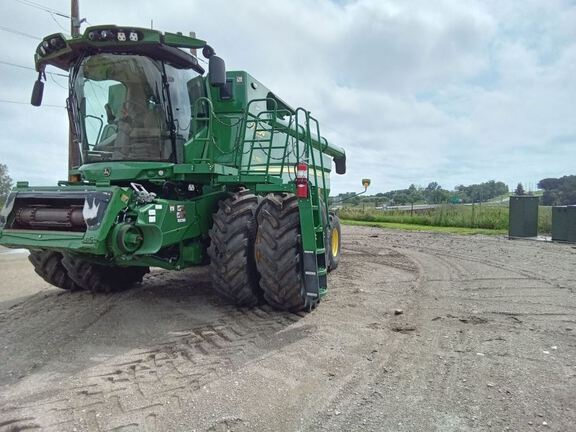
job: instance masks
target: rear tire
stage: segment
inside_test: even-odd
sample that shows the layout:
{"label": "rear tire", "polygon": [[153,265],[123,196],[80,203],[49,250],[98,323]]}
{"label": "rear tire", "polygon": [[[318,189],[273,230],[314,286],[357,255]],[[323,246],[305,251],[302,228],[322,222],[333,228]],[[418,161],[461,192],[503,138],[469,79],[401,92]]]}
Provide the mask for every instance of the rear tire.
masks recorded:
{"label": "rear tire", "polygon": [[258,206],[258,198],[248,190],[243,188],[218,204],[219,208],[213,217],[213,225],[209,232],[211,242],[207,252],[210,259],[210,265],[212,284],[215,290],[229,301],[235,305],[252,307],[258,304],[261,297],[258,286],[258,277],[254,260],[254,241],[256,233],[256,226],[255,213]]}
{"label": "rear tire", "polygon": [[327,252],[328,258],[328,270],[331,271],[335,270],[339,265],[341,250],[341,227],[340,222],[338,216],[331,214],[330,217],[331,222],[331,226],[328,238]]}
{"label": "rear tire", "polygon": [[302,251],[298,202],[295,194],[268,194],[258,211],[257,216],[258,226],[255,245],[255,252],[256,266],[260,274],[260,285],[264,293],[265,300],[272,306],[278,309],[295,312],[304,309],[306,305],[306,295],[302,273]]}
{"label": "rear tire", "polygon": [[125,290],[142,281],[145,274],[149,272],[149,267],[112,267],[95,264],[75,256],[65,254],[62,260],[62,263],[68,272],[71,279],[79,286],[84,289],[97,293],[110,293]]}
{"label": "rear tire", "polygon": [[70,277],[65,267],[63,266],[62,261],[63,256],[60,252],[48,250],[31,250],[28,259],[33,264],[35,272],[44,280],[50,284],[59,288],[70,291],[74,291],[81,290],[81,287],[74,282]]}

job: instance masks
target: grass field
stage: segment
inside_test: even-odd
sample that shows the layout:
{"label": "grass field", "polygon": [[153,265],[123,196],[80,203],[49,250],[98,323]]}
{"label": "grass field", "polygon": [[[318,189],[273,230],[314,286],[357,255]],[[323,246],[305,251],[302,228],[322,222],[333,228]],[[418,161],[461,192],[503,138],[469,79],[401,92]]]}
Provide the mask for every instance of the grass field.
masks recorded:
{"label": "grass field", "polygon": [[507,235],[507,230],[484,229],[478,228],[449,227],[424,225],[383,222],[374,222],[350,220],[342,220],[343,225],[367,226],[394,229],[400,229],[408,231],[421,231],[445,233],[465,235],[474,235],[478,234],[489,235]]}
{"label": "grass field", "polygon": [[[465,205],[445,205],[436,208],[419,211],[411,216],[409,211],[394,211],[386,212],[373,209],[367,209],[343,208],[339,210],[339,215],[342,220],[392,224],[411,225],[422,227],[435,227],[458,228],[480,230],[491,230],[501,234],[508,230],[508,210],[507,206]],[[550,233],[551,227],[551,207],[539,207],[539,233],[544,234]]]}

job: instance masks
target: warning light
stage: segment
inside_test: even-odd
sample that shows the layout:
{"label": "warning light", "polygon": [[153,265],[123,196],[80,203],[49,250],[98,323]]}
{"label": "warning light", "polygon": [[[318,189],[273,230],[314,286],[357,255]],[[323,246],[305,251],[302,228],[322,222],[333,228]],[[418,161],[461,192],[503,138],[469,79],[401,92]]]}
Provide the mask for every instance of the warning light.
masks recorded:
{"label": "warning light", "polygon": [[303,199],[308,198],[308,166],[306,162],[299,162],[296,166],[296,178],[295,182],[296,186],[296,197]]}

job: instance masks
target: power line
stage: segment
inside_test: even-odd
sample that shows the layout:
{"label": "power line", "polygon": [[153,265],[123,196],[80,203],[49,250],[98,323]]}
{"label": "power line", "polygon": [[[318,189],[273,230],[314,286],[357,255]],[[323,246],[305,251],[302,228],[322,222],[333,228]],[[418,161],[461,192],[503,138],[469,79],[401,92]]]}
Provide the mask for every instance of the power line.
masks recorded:
{"label": "power line", "polygon": [[[30,105],[30,103],[28,102],[15,101],[0,99],[0,103],[9,103],[13,104]],[[64,109],[67,107],[57,105],[45,104],[41,105],[44,107],[57,108]]]}
{"label": "power line", "polygon": [[3,26],[0,25],[0,30],[8,32],[19,35],[38,40],[42,40],[42,38],[22,32],[18,30],[13,29]]}
{"label": "power line", "polygon": [[19,68],[31,70],[35,70],[34,68],[26,66],[20,65],[13,63],[8,62],[0,60],[0,64],[2,64]]}
{"label": "power line", "polygon": [[[2,64],[14,67],[31,70],[36,71],[34,68],[9,62],[0,60],[0,64]],[[59,73],[50,72],[46,72],[46,74],[58,76],[68,78],[68,75]]]}
{"label": "power line", "polygon": [[54,84],[55,84],[59,87],[66,90],[69,88],[65,86],[60,83],[58,83],[55,79],[53,74],[50,74],[50,77]]}
{"label": "power line", "polygon": [[68,15],[55,9],[47,7],[47,6],[28,0],[14,0],[17,2],[37,9],[53,14],[60,16],[64,18],[70,19],[70,15]]}
{"label": "power line", "polygon": [[56,19],[54,15],[56,14],[52,13],[49,12],[50,15],[55,24],[66,33],[69,31],[61,25]]}

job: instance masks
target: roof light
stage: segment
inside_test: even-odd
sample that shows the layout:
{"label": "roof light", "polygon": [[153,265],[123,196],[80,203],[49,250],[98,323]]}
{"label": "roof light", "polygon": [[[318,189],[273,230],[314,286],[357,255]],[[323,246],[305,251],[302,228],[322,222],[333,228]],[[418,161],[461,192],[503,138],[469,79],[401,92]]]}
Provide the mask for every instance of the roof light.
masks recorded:
{"label": "roof light", "polygon": [[57,35],[52,35],[43,40],[38,46],[36,51],[37,55],[42,57],[54,54],[54,53],[59,51],[67,46],[65,39],[61,35],[55,34]]}
{"label": "roof light", "polygon": [[50,39],[50,44],[54,49],[55,50],[59,50],[65,47],[66,46],[66,42],[64,41],[62,37],[55,37]]}
{"label": "roof light", "polygon": [[127,41],[136,42],[142,39],[142,35],[136,30],[132,29],[133,30],[119,29],[113,28],[111,29],[103,29],[90,31],[87,36],[89,40],[97,42],[111,41],[115,41],[123,43]]}

